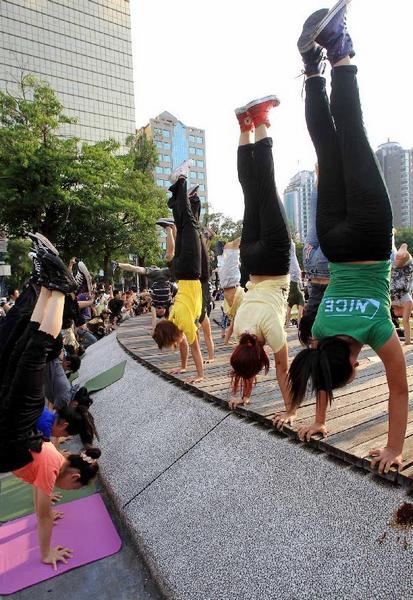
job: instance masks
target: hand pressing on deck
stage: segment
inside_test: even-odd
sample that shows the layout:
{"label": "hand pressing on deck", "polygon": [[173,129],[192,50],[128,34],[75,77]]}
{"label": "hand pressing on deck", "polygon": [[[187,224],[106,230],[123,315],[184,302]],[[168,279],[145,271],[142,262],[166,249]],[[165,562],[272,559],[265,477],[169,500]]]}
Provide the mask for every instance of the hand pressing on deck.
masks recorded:
{"label": "hand pressing on deck", "polygon": [[178,374],[182,374],[186,373],[187,369],[185,368],[176,368],[171,370],[170,369],[169,374],[175,375]]}
{"label": "hand pressing on deck", "polygon": [[250,397],[243,397],[239,399],[234,397],[229,400],[228,405],[229,409],[234,410],[235,410],[237,406],[241,406],[245,405],[250,404]]}
{"label": "hand pressing on deck", "polygon": [[378,464],[378,473],[388,473],[393,465],[398,468],[402,466],[402,454],[395,450],[386,446],[387,447],[381,448],[373,449],[369,452],[369,456],[374,458],[371,462],[371,468],[374,469]]}
{"label": "hand pressing on deck", "polygon": [[321,434],[323,438],[327,437],[328,433],[327,427],[326,427],[325,423],[320,423],[315,421],[313,424],[301,427],[298,431],[298,436],[301,441],[305,442],[305,441],[309,442],[312,436],[317,433]]}
{"label": "hand pressing on deck", "polygon": [[290,411],[284,411],[278,412],[274,415],[272,419],[272,423],[278,430],[282,429],[284,425],[292,425],[297,417],[297,410],[292,410]]}
{"label": "hand pressing on deck", "polygon": [[188,377],[185,381],[192,384],[198,383],[204,380],[204,376],[191,376],[193,377]]}

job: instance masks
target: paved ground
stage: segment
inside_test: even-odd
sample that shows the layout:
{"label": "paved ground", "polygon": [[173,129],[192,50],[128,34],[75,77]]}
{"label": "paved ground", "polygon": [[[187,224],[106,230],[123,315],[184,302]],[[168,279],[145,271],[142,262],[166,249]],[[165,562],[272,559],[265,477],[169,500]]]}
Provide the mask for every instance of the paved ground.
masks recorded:
{"label": "paved ground", "polygon": [[[167,597],[181,600],[298,599],[361,599],[389,600],[410,598],[413,572],[412,550],[402,548],[392,531],[382,545],[376,540],[386,531],[392,513],[407,496],[401,489],[377,481],[374,477],[309,450],[303,451],[298,444],[229,413],[176,387],[128,358],[124,379],[96,395],[93,409],[101,434],[103,477],[146,561]],[[115,364],[125,356],[112,335],[91,348],[84,362],[82,378]]]}

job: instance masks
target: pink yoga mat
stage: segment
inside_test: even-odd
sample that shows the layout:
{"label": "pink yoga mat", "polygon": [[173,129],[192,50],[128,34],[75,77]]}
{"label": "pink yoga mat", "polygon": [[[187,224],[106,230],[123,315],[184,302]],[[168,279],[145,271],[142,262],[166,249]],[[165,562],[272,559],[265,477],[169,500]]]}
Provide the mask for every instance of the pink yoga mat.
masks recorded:
{"label": "pink yoga mat", "polygon": [[51,565],[42,564],[40,559],[36,527],[36,515],[31,515],[3,524],[0,528],[0,594],[11,594],[17,591],[75,568],[116,553],[120,550],[122,543],[100,495],[95,494],[64,504],[59,505],[57,509],[64,512],[64,516],[54,528],[52,538],[52,546],[62,545],[74,551],[73,558],[69,559],[68,564],[58,563],[58,570],[54,571]]}

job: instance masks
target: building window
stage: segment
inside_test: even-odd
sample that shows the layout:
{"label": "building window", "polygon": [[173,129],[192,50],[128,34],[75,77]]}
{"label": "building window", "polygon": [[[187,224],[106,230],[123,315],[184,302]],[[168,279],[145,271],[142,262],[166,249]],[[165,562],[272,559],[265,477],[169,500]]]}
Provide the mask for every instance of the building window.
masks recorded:
{"label": "building window", "polygon": [[204,174],[203,172],[199,172],[198,174],[197,172],[198,179],[199,179],[203,180],[204,178]]}
{"label": "building window", "polygon": [[195,143],[196,139],[195,141],[195,137],[194,135],[190,135],[189,137],[189,141],[193,143]]}
{"label": "building window", "polygon": [[162,147],[162,142],[158,141],[156,141],[155,144],[158,149],[161,149]]}
{"label": "building window", "polygon": [[158,154],[158,159],[161,163],[163,159],[162,157],[162,154]]}
{"label": "building window", "polygon": [[158,186],[163,187],[164,183],[164,180],[162,179],[157,179],[156,182]]}
{"label": "building window", "polygon": [[198,144],[202,144],[203,143],[203,139],[202,137],[198,137],[197,136],[196,141]]}
{"label": "building window", "polygon": [[163,172],[163,168],[159,166],[157,166],[156,169],[156,173],[158,174],[162,174]]}
{"label": "building window", "polygon": [[165,173],[163,174],[170,175],[171,173],[171,168],[169,167],[164,167],[163,172]]}
{"label": "building window", "polygon": [[164,180],[164,187],[168,188],[170,187],[170,183],[169,180]]}
{"label": "building window", "polygon": [[169,138],[170,136],[169,130],[165,130],[165,129],[162,131],[163,137]]}
{"label": "building window", "polygon": [[162,135],[161,130],[158,128],[154,128],[153,131],[154,135]]}
{"label": "building window", "polygon": [[171,149],[171,145],[170,142],[164,142],[163,145],[164,149],[170,150]]}
{"label": "building window", "polygon": [[202,168],[204,168],[204,161],[202,160],[197,160],[196,163],[197,167]]}
{"label": "building window", "polygon": [[196,150],[195,148],[190,146],[189,149],[189,153],[191,154],[195,154]]}
{"label": "building window", "polygon": [[201,148],[196,148],[196,155],[201,156],[203,156],[203,149]]}
{"label": "building window", "polygon": [[200,184],[199,189],[199,191],[205,191],[205,187],[204,184]]}
{"label": "building window", "polygon": [[170,155],[163,155],[163,161],[165,162],[169,162],[170,164],[171,160],[171,159]]}

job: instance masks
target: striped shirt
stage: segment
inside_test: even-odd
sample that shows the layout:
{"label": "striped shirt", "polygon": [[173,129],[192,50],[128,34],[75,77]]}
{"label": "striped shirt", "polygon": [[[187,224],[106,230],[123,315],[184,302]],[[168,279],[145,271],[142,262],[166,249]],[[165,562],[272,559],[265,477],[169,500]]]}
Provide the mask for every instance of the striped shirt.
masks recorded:
{"label": "striped shirt", "polygon": [[171,284],[169,281],[159,280],[154,282],[151,289],[149,290],[153,306],[155,307],[161,307],[166,309],[170,307],[172,303],[172,291]]}

